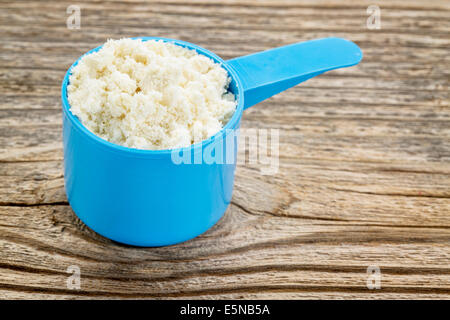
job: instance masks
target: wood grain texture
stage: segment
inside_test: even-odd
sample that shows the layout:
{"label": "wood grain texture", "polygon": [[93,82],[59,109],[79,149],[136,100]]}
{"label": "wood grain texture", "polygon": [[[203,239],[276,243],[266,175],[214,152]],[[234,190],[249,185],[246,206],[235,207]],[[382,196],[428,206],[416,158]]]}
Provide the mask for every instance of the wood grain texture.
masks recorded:
{"label": "wood grain texture", "polygon": [[[258,1],[240,0],[213,2],[202,0],[168,0],[153,2],[133,1],[0,1],[0,298],[20,299],[191,298],[202,299],[235,298],[309,299],[450,298],[450,118],[449,91],[450,5],[448,1],[375,1],[381,8],[381,30],[366,29],[368,1],[307,0],[301,1]],[[62,164],[60,85],[65,71],[77,57],[108,39],[132,36],[160,36],[180,39],[199,44],[226,59],[295,42],[326,36],[344,37],[356,42],[364,51],[364,61],[356,67],[330,72],[274,97],[244,112],[242,128],[280,128],[280,167],[277,175],[261,176],[259,165],[245,164],[238,167],[232,203],[223,219],[209,231],[195,239],[178,245],[160,248],[138,248],[125,246],[101,237],[88,228],[74,215],[65,197]],[[71,4],[81,5],[81,30],[66,29],[66,7]],[[382,274],[380,290],[369,290],[366,285],[367,266],[379,266]],[[81,290],[71,290],[66,287],[67,269],[72,264],[81,268]]]}

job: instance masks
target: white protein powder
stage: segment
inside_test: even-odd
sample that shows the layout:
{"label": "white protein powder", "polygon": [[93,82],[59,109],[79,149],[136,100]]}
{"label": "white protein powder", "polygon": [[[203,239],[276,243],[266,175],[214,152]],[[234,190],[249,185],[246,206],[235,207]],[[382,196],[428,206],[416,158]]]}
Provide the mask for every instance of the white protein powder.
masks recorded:
{"label": "white protein powder", "polygon": [[147,41],[128,39],[108,40],[98,52],[85,55],[73,69],[69,79],[68,96],[71,112],[78,117],[82,124],[98,136],[113,143],[132,148],[156,150],[184,147],[208,138],[221,130],[231,117],[237,107],[234,95],[227,91],[230,80],[226,70],[209,58],[196,52],[177,45],[161,41]]}

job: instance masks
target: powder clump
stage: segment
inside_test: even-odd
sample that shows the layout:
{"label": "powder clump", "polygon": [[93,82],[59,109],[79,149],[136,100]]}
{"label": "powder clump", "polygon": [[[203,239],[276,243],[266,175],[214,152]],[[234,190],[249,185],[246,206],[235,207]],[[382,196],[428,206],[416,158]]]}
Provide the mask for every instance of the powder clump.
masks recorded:
{"label": "powder clump", "polygon": [[220,131],[232,116],[236,108],[235,96],[227,90],[231,80],[225,69],[211,59],[192,50],[167,42],[153,40],[145,41],[138,39],[122,39],[120,40],[108,40],[98,52],[85,55],[73,69],[69,79],[68,96],[71,112],[78,117],[82,124],[95,134],[110,142],[131,148],[157,150],[185,147],[208,138]]}

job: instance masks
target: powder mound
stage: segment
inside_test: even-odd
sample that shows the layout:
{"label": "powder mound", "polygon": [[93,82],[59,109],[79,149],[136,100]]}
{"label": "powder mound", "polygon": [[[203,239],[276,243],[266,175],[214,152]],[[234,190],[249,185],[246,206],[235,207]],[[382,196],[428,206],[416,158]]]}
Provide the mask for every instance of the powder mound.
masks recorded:
{"label": "powder mound", "polygon": [[211,59],[192,50],[167,42],[151,40],[147,41],[128,39],[108,40],[98,52],[85,55],[73,69],[69,79],[68,96],[71,112],[78,117],[82,124],[95,134],[110,142],[131,148],[157,150],[185,147],[208,138],[220,131],[232,116],[236,108],[235,96],[227,90],[231,80],[225,69]]}

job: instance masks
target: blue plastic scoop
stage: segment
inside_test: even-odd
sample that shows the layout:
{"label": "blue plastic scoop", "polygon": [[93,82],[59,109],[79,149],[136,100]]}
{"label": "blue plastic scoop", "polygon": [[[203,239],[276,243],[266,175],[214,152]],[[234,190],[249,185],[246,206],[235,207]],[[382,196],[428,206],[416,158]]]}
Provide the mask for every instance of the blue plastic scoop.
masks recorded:
{"label": "blue plastic scoop", "polygon": [[[236,162],[237,135],[243,110],[299,83],[330,70],[355,65],[362,59],[361,50],[352,42],[337,38],[329,38],[294,44],[225,61],[213,53],[193,44],[177,40],[149,37],[141,40],[162,40],[195,50],[221,64],[231,77],[230,90],[238,99],[235,113],[223,129],[211,138],[182,149],[166,150],[139,150],[116,145],[100,138],[85,128],[71,112],[67,96],[67,88],[72,68],[79,60],[73,64],[66,74],[62,86],[64,161],[65,187],[68,200],[73,210],[84,223],[96,232],[115,241],[138,246],[160,246],[178,243],[195,237],[212,227],[223,215],[231,200]],[[225,149],[223,153],[228,160],[229,153],[234,162],[200,162],[178,163],[173,161],[173,155],[179,153],[189,154],[193,158],[200,154],[200,158],[209,150],[226,146],[230,136],[235,143],[232,150]],[[87,53],[99,51],[99,47]]]}

